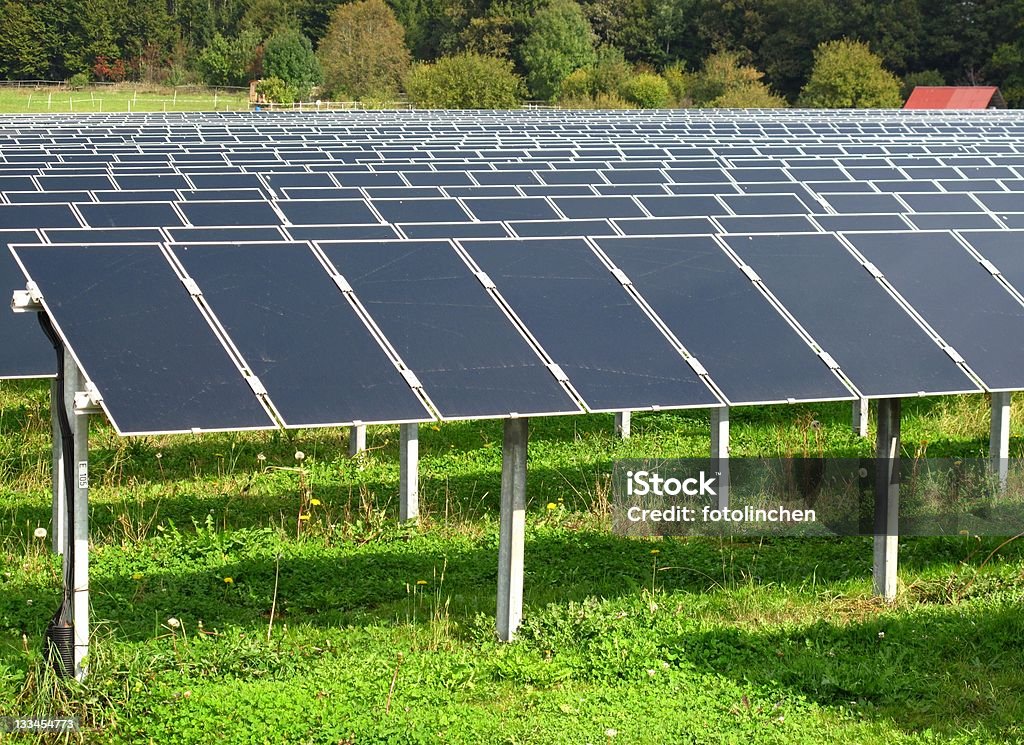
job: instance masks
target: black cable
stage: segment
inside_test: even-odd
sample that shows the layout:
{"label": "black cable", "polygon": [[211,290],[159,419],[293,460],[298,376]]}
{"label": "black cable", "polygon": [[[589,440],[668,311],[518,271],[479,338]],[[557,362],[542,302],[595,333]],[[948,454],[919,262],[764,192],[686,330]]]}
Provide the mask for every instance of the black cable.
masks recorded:
{"label": "black cable", "polygon": [[73,615],[74,567],[75,547],[74,536],[75,514],[75,491],[74,436],[64,399],[65,377],[64,347],[47,314],[39,311],[38,316],[41,327],[53,346],[57,357],[56,400],[50,406],[56,405],[60,432],[66,512],[65,539],[63,558],[63,596],[61,604],[49,622],[46,633],[46,657],[61,676],[74,675],[74,638]]}

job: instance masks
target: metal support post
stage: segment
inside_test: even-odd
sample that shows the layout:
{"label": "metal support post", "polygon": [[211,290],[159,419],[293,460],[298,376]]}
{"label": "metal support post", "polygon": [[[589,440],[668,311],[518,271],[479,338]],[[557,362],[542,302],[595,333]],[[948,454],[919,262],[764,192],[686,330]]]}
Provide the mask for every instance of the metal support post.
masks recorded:
{"label": "metal support post", "polygon": [[507,641],[512,639],[521,621],[522,615],[524,560],[527,461],[528,422],[526,418],[505,419],[502,459],[502,467],[497,606],[497,633],[500,640]]}
{"label": "metal support post", "polygon": [[400,471],[399,519],[403,523],[410,520],[414,520],[419,516],[418,491],[418,424],[414,423],[400,425],[400,451],[399,455]]}
{"label": "metal support post", "polygon": [[712,465],[719,475],[718,504],[718,509],[727,509],[729,505],[730,473],[729,468],[730,446],[729,415],[729,407],[712,408],[710,413],[711,427],[711,440],[710,453],[712,461]]}
{"label": "metal support post", "polygon": [[615,429],[616,435],[622,439],[628,439],[631,435],[631,412],[627,410],[615,413]]}
{"label": "metal support post", "polygon": [[992,473],[998,476],[1000,489],[1005,489],[1008,477],[1011,401],[1012,394],[1008,392],[993,392],[991,398],[990,454]]}
{"label": "metal support post", "polygon": [[869,400],[866,398],[860,398],[852,402],[852,427],[855,434],[860,437],[868,437],[869,412]]}
{"label": "metal support post", "polygon": [[353,425],[350,429],[348,445],[348,455],[353,456],[366,450],[366,425]]}
{"label": "metal support post", "polygon": [[891,602],[895,599],[897,590],[898,534],[900,465],[900,399],[879,399],[878,404],[876,450],[874,552],[874,592]]}

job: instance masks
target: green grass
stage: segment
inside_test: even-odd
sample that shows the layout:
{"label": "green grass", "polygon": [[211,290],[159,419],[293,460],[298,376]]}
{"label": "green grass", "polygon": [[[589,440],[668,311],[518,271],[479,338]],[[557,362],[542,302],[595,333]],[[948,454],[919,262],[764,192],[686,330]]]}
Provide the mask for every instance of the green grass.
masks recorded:
{"label": "green grass", "polygon": [[[708,449],[706,413],[634,414],[634,438],[615,440],[610,415],[538,419],[531,423],[524,624],[517,642],[499,645],[493,632],[501,424],[489,421],[421,427],[422,522],[417,528],[396,525],[397,427],[370,428],[368,454],[345,458],[344,435],[335,430],[118,439],[102,422],[92,427],[92,675],[81,686],[54,680],[40,659],[41,635],[59,600],[59,562],[32,533],[50,521],[48,384],[4,381],[0,390],[0,715],[77,715],[84,723],[83,742],[264,743],[376,742],[537,743],[980,743],[1024,742],[1024,541],[1011,542],[985,563],[999,539],[907,539],[901,543],[901,596],[889,607],[871,596],[869,539],[629,540],[610,534],[606,509],[611,462],[620,457],[702,456]],[[848,404],[734,409],[732,423],[734,455],[791,455],[822,447],[827,455],[870,455],[871,444],[850,434]],[[904,447],[909,454],[980,456],[987,450],[987,403],[979,397],[908,400],[904,406]],[[1021,453],[1020,430],[1014,432],[1013,455]]]}
{"label": "green grass", "polygon": [[38,88],[0,87],[0,113],[55,113],[116,112],[211,111],[248,110],[248,93],[243,91],[215,91],[199,88],[171,89],[125,85],[93,86],[77,90],[47,86]]}

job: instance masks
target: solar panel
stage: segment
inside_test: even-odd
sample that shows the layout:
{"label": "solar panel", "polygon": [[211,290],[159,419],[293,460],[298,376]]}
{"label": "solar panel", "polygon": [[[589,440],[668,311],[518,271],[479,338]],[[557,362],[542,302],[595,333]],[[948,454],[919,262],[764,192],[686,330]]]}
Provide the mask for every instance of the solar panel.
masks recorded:
{"label": "solar panel", "polygon": [[714,218],[725,233],[764,233],[768,234],[783,233],[794,233],[814,231],[815,227],[806,216],[785,215],[769,215],[767,216],[723,216]]}
{"label": "solar panel", "polygon": [[357,225],[337,226],[333,225],[319,226],[288,226],[284,229],[293,240],[302,241],[376,240],[400,238],[392,226],[383,224]]}
{"label": "solar panel", "polygon": [[989,215],[981,213],[960,213],[940,214],[928,213],[930,214],[913,215],[909,214],[904,217],[920,230],[946,230],[969,229],[989,229],[1002,227],[999,223]]}
{"label": "solar panel", "polygon": [[892,194],[847,193],[833,194],[819,194],[838,214],[899,214],[907,212],[907,207]]}
{"label": "solar panel", "polygon": [[538,179],[532,171],[474,171],[470,174],[477,183],[481,185],[536,185],[540,183]]}
{"label": "solar panel", "polygon": [[867,397],[889,397],[976,391],[977,387],[968,377],[855,259],[835,236],[824,234],[727,236],[725,242],[746,264],[750,265],[771,292],[807,331],[815,342],[835,359],[854,385]]}
{"label": "solar panel", "polygon": [[915,213],[959,213],[980,212],[982,208],[967,194],[934,193],[936,194],[906,194],[900,195],[902,199]]}
{"label": "solar panel", "polygon": [[571,219],[631,217],[642,217],[646,216],[643,211],[635,201],[629,197],[614,196],[592,197],[555,197],[551,199],[560,211],[567,217]]}
{"label": "solar panel", "polygon": [[453,224],[435,223],[401,224],[397,226],[408,239],[445,239],[509,237],[509,234],[501,222],[471,222]]}
{"label": "solar panel", "polygon": [[[161,242],[165,239],[158,228],[75,228],[73,229],[46,229],[42,231],[47,242],[56,244],[151,243]],[[20,242],[34,242],[32,241],[16,241]]]}
{"label": "solar panel", "polygon": [[[564,373],[591,410],[643,409],[657,407],[704,407],[717,405],[718,399],[660,332],[582,239],[519,239],[503,241],[467,241],[462,244],[475,263],[493,280],[502,296]],[[579,333],[586,328],[600,329],[600,334]]]}
{"label": "solar panel", "polygon": [[15,204],[24,203],[47,204],[63,204],[81,201],[87,202],[92,201],[92,195],[89,191],[59,192],[45,192],[31,191],[29,192],[8,192],[4,194],[8,202]]}
{"label": "solar panel", "polygon": [[39,228],[82,227],[69,204],[32,204],[6,205],[0,204],[0,230],[17,229],[33,230]]}
{"label": "solar panel", "polygon": [[547,200],[539,197],[522,197],[515,199],[472,198],[463,200],[463,203],[478,220],[534,220],[557,219],[558,215]]}
{"label": "solar panel", "polygon": [[432,418],[306,243],[274,243],[270,244],[189,244],[172,246],[173,253],[202,290],[205,299],[235,345],[249,369],[258,377],[287,426],[326,426],[362,422],[424,421]]}
{"label": "solar panel", "polygon": [[259,201],[205,202],[178,202],[178,207],[192,225],[213,227],[277,225],[281,223],[281,219],[268,202]]}
{"label": "solar panel", "polygon": [[249,242],[278,241],[283,240],[283,235],[277,227],[260,226],[248,227],[244,226],[234,227],[173,227],[165,230],[174,242]]}
{"label": "solar panel", "polygon": [[399,356],[416,374],[441,415],[446,418],[494,418],[517,414],[575,413],[580,410],[454,250],[448,242],[394,241],[386,242],[320,243],[323,253],[352,286],[356,294]]}
{"label": "solar panel", "polygon": [[10,310],[9,303],[14,291],[26,289],[26,280],[8,248],[12,244],[37,243],[41,242],[37,232],[28,230],[1,230],[0,235],[0,291],[8,307],[0,308],[0,379],[51,376],[56,372],[56,353],[42,331],[34,313],[15,313]]}
{"label": "solar panel", "polygon": [[1024,192],[1014,192],[1010,193],[1002,192],[983,192],[975,194],[975,198],[988,209],[994,212],[1024,212]]}
{"label": "solar panel", "polygon": [[262,173],[263,180],[272,188],[280,194],[285,187],[299,188],[304,187],[321,187],[336,188],[335,183],[327,173],[276,173]]}
{"label": "solar panel", "polygon": [[443,222],[452,223],[468,221],[470,219],[457,200],[451,199],[427,199],[413,200],[391,199],[374,199],[371,204],[383,217],[389,223]]}
{"label": "solar panel", "polygon": [[170,203],[148,202],[138,202],[136,203],[78,203],[76,207],[89,226],[96,228],[162,227],[169,226],[180,226],[185,224]]}
{"label": "solar panel", "polygon": [[700,361],[732,404],[784,402],[788,400],[821,400],[851,398],[850,392],[774,309],[765,298],[726,255],[713,238],[705,237],[678,238],[598,238],[595,243],[625,274],[666,325]]}
{"label": "solar panel", "polygon": [[59,246],[19,246],[17,254],[32,280],[40,286],[46,307],[66,343],[73,349],[84,372],[103,394],[103,406],[120,434],[150,434],[202,430],[268,428],[275,426],[204,319],[157,245]]}
{"label": "solar panel", "polygon": [[296,200],[278,201],[277,206],[291,223],[297,225],[327,225],[366,224],[379,223],[380,221],[364,200],[348,199],[350,200]]}
{"label": "solar panel", "polygon": [[616,231],[608,221],[602,219],[576,220],[522,221],[508,223],[517,236],[525,238],[530,237],[541,237],[615,235]]}
{"label": "solar panel", "polygon": [[673,196],[642,196],[637,199],[653,217],[702,217],[728,214],[728,210],[713,196]]}
{"label": "solar panel", "polygon": [[762,194],[756,195],[744,194],[742,195],[721,195],[721,200],[737,215],[803,215],[809,212],[807,206],[795,196],[790,194]]}
{"label": "solar panel", "polygon": [[894,214],[826,215],[822,214],[811,216],[825,231],[833,232],[852,231],[898,231],[911,229],[910,224],[906,222],[902,216]]}
{"label": "solar panel", "polygon": [[[91,192],[92,197],[99,202],[129,203],[134,202],[172,202],[178,200],[178,192],[170,190],[146,191],[114,191],[97,191]],[[76,201],[90,201],[87,197]]]}
{"label": "solar panel", "polygon": [[467,173],[455,171],[445,171],[443,172],[409,172],[405,174],[406,178],[410,185],[417,186],[464,186],[473,185],[474,182]]}
{"label": "solar panel", "polygon": [[962,238],[982,256],[991,262],[1008,283],[1020,293],[1024,293],[1024,231],[986,230],[987,231],[965,232],[961,233]]}
{"label": "solar panel", "polygon": [[54,192],[65,191],[84,191],[113,189],[114,185],[106,175],[91,175],[69,176],[43,175],[36,178],[41,190]]}
{"label": "solar panel", "polygon": [[384,173],[334,172],[334,178],[341,186],[348,187],[393,186],[402,186],[407,185],[399,173]]}
{"label": "solar panel", "polygon": [[179,192],[182,201],[259,201],[264,199],[264,193],[257,189],[247,188],[224,188],[222,189],[179,190]]}
{"label": "solar panel", "polygon": [[849,234],[845,236],[857,250],[882,271],[885,277],[936,332],[959,352],[990,389],[1024,389],[1024,308],[1004,290],[990,273],[948,232],[891,234]]}
{"label": "solar panel", "polygon": [[622,234],[628,236],[651,235],[683,235],[710,234],[718,232],[716,225],[707,217],[681,217],[679,218],[634,218],[616,219],[612,221]]}

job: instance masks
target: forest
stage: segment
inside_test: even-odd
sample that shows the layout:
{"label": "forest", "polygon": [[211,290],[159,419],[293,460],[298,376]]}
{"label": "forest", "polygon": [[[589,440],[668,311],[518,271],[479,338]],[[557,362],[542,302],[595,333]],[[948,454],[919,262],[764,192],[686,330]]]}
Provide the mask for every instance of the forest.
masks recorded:
{"label": "forest", "polygon": [[[512,73],[513,94],[532,99],[619,97],[637,102],[627,89],[601,89],[599,78],[627,64],[630,75],[659,76],[669,87],[672,102],[702,103],[691,95],[679,95],[675,85],[700,86],[694,75],[712,61],[733,74],[759,80],[776,105],[800,104],[821,43],[843,39],[864,44],[904,89],[915,84],[999,85],[1012,107],[1024,100],[1024,0],[578,0],[386,0],[339,3],[335,0],[0,0],[0,79],[138,81],[166,84],[246,85],[250,79],[275,77],[293,86],[290,96],[303,96],[303,83],[324,85],[330,95],[354,98],[422,90],[436,84],[438,75],[415,74],[415,64],[463,60],[444,74],[470,79],[489,69]],[[353,82],[351,68],[361,60],[377,70],[361,74],[372,79]],[[579,74],[562,86],[571,72],[589,69],[586,81]],[[336,60],[355,47],[359,53],[354,60]],[[277,57],[269,72],[263,62]],[[652,84],[630,79],[633,87]],[[266,56],[276,43],[278,54]]]}

